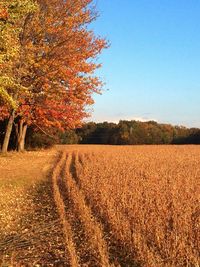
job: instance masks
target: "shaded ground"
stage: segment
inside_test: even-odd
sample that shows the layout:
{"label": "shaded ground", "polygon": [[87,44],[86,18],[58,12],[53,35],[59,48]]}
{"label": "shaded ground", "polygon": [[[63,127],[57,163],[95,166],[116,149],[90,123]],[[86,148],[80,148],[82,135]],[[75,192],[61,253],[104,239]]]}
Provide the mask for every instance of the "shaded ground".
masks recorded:
{"label": "shaded ground", "polygon": [[53,150],[42,152],[29,152],[21,154],[12,153],[7,156],[0,156],[0,266],[67,266],[65,263],[65,251],[63,243],[63,237],[59,219],[54,203],[52,191],[51,179],[50,174],[57,158],[57,152]]}

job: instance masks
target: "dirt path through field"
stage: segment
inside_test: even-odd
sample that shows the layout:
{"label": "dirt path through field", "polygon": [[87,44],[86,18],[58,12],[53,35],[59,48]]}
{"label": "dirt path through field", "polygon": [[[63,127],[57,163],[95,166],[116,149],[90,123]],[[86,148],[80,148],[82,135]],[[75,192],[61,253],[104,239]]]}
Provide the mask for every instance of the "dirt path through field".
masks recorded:
{"label": "dirt path through field", "polygon": [[109,261],[108,249],[101,226],[92,213],[91,209],[86,203],[84,194],[80,190],[76,182],[76,178],[74,175],[73,167],[74,153],[69,153],[63,152],[62,156],[53,173],[53,183],[55,203],[56,203],[63,226],[63,232],[65,236],[66,252],[68,256],[70,266],[93,266],[91,267],[100,266],[114,266]]}
{"label": "dirt path through field", "polygon": [[[47,152],[20,155],[17,159],[15,154],[6,158],[0,159],[0,162],[8,163],[1,169],[0,167],[1,183],[0,191],[3,196],[0,201],[0,209],[2,216],[0,219],[0,266],[67,266],[67,261],[65,255],[65,250],[63,234],[59,216],[57,212],[52,192],[52,183],[51,174],[54,167],[58,152],[49,151],[49,157]],[[3,181],[4,170],[7,175],[6,168],[10,170],[14,169],[11,161],[15,159],[18,170],[13,175],[8,177],[10,181]],[[32,161],[32,166],[30,165]]]}

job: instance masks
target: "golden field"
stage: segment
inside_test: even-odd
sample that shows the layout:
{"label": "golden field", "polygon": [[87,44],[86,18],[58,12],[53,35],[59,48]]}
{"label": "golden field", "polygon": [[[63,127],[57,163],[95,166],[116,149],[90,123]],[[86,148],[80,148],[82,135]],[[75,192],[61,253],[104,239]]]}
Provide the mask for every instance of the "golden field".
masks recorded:
{"label": "golden field", "polygon": [[[34,239],[35,231],[39,237],[37,219],[35,219],[35,230],[31,232],[32,227],[27,222],[26,227],[32,234],[25,240],[30,241],[28,245],[21,248],[14,245],[3,252],[4,262],[6,253],[10,256],[13,266],[33,266],[37,264],[41,266],[130,266],[158,267],[163,266],[187,266],[196,267],[200,266],[200,146],[87,146],[58,146],[54,152],[49,156],[49,160],[54,158],[50,172],[42,182],[45,186],[41,187],[38,177],[34,189],[41,194],[45,194],[47,201],[43,200],[41,208],[33,212],[33,206],[29,212],[35,215],[41,222],[45,220],[42,233],[44,235],[45,251],[42,256],[39,242],[31,242],[30,238]],[[45,228],[48,224],[52,226],[49,230],[46,241]],[[35,199],[29,191],[29,202],[35,203]],[[37,256],[34,260],[30,251],[37,252]],[[44,166],[44,156],[42,162],[41,166]],[[54,257],[48,256],[54,252]],[[23,173],[23,166],[21,166],[21,173]],[[49,217],[49,212],[54,214]],[[58,232],[59,242],[56,237]],[[23,157],[27,157],[26,152]]]}

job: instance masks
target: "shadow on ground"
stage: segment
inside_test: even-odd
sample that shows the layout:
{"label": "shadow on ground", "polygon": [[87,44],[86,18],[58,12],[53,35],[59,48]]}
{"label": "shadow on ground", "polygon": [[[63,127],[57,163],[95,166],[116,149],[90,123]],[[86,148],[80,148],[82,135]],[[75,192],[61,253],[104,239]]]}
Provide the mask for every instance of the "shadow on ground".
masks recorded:
{"label": "shadow on ground", "polygon": [[18,231],[6,236],[3,236],[0,242],[0,255],[2,259],[0,262],[0,266],[68,266],[67,256],[65,252],[64,239],[60,222],[56,209],[53,197],[51,177],[52,169],[43,181],[32,187],[28,191],[32,204],[28,210],[27,214],[17,222],[20,226]]}

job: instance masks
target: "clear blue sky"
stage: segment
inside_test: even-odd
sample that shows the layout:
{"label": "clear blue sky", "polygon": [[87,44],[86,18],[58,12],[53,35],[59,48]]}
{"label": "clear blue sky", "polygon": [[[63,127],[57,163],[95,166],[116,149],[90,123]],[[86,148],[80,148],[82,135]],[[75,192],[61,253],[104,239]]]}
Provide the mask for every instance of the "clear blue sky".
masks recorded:
{"label": "clear blue sky", "polygon": [[96,121],[117,121],[120,119],[132,119],[157,120],[158,122],[171,123],[170,124],[200,127],[200,0],[195,0],[97,0],[97,9],[100,13],[100,17],[92,26],[96,33],[104,36],[111,42],[111,47],[107,50],[99,57],[99,61],[103,63],[103,68],[97,72],[106,84],[104,93],[100,96],[95,96],[96,103],[93,107],[94,111],[91,120]]}

